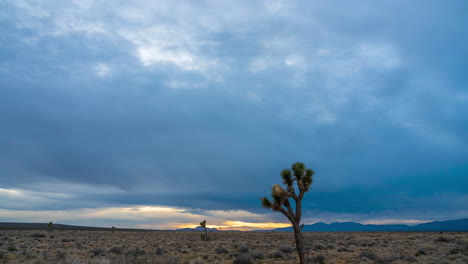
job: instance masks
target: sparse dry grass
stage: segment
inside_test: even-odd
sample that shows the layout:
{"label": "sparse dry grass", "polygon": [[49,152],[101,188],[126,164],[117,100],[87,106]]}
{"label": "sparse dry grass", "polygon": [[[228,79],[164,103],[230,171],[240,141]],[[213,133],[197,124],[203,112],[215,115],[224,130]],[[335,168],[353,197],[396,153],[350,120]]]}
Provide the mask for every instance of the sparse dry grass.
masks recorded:
{"label": "sparse dry grass", "polygon": [[[155,263],[191,264],[206,263],[297,263],[297,255],[295,250],[293,233],[273,232],[223,232],[209,233],[210,241],[201,241],[199,232],[173,232],[169,231],[135,232],[83,231],[53,231],[51,238],[46,231],[14,230],[1,230],[0,235],[0,263],[29,263],[33,264],[50,263],[78,264],[83,263],[116,264],[135,263],[140,264]],[[357,232],[309,233],[304,234],[307,257],[310,263],[375,263],[380,264],[397,263],[468,263],[468,233],[423,233]]]}

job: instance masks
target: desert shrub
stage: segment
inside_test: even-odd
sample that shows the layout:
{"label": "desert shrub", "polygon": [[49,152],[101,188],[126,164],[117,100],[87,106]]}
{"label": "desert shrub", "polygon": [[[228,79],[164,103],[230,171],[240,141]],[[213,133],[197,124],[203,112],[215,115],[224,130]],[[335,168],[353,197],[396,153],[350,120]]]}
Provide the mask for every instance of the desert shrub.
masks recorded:
{"label": "desert shrub", "polygon": [[176,264],[180,262],[180,257],[176,255],[172,256],[170,256],[165,258],[159,259],[158,260],[156,263],[159,264]]}
{"label": "desert shrub", "polygon": [[397,258],[393,256],[386,256],[384,257],[380,257],[375,260],[374,261],[375,264],[389,264],[397,260]]}
{"label": "desert shrub", "polygon": [[249,250],[249,248],[245,246],[241,246],[238,248],[238,252],[245,253],[247,253]]}
{"label": "desert shrub", "polygon": [[255,259],[263,259],[263,253],[257,250],[251,252],[251,256]]}
{"label": "desert shrub", "polygon": [[428,254],[425,249],[419,249],[415,254],[415,256],[420,257],[418,256],[427,255]]}
{"label": "desert shrub", "polygon": [[353,252],[353,250],[351,250],[346,247],[342,247],[337,250],[339,252]]}
{"label": "desert shrub", "polygon": [[58,251],[56,255],[56,261],[64,261],[66,258],[66,253],[62,251]]}
{"label": "desert shrub", "polygon": [[126,256],[127,255],[131,256],[136,257],[140,255],[144,255],[146,253],[145,250],[139,248],[136,248],[129,250],[126,252]]}
{"label": "desert shrub", "polygon": [[109,252],[114,254],[119,255],[123,253],[123,248],[119,247],[112,247],[109,251]]}
{"label": "desert shrub", "polygon": [[75,244],[77,249],[81,249],[82,248],[82,244],[80,242],[76,242],[76,244]]}
{"label": "desert shrub", "polygon": [[374,253],[365,251],[360,253],[359,258],[361,260],[365,260],[369,259],[370,260],[374,260],[374,261],[378,259],[378,258]]}
{"label": "desert shrub", "polygon": [[253,263],[253,259],[252,259],[251,255],[247,254],[238,254],[236,257],[236,258],[233,263],[236,264],[251,264]]}
{"label": "desert shrub", "polygon": [[103,256],[104,254],[104,249],[100,248],[95,248],[95,249],[91,251],[91,255],[92,257]]}
{"label": "desert shrub", "polygon": [[317,255],[319,256],[315,256],[310,259],[310,263],[315,264],[325,264],[325,256],[321,255]]}
{"label": "desert shrub", "polygon": [[157,248],[155,253],[157,254],[155,255],[161,255],[165,253],[165,250],[162,248],[159,247]]}
{"label": "desert shrub", "polygon": [[75,241],[73,239],[65,238],[64,237],[61,241],[63,242],[61,243],[65,243]]}
{"label": "desert shrub", "polygon": [[436,239],[433,241],[438,242],[446,243],[450,242],[450,240],[444,237],[440,237]]}
{"label": "desert shrub", "polygon": [[45,234],[39,233],[33,233],[32,235],[31,233],[31,238],[44,238],[47,236]]}
{"label": "desert shrub", "polygon": [[8,245],[7,250],[11,252],[16,251],[17,251],[17,248],[13,245]]}
{"label": "desert shrub", "polygon": [[329,250],[332,249],[335,249],[335,246],[331,244],[329,244],[325,247]]}
{"label": "desert shrub", "polygon": [[405,261],[410,263],[417,262],[417,259],[411,256],[408,256],[402,259],[405,260]]}
{"label": "desert shrub", "polygon": [[453,248],[451,249],[450,249],[448,253],[449,255],[453,255],[457,254],[462,253],[462,250],[459,248]]}
{"label": "desert shrub", "polygon": [[274,258],[283,258],[284,256],[282,252],[278,250],[276,251],[275,251],[269,255],[269,257]]}
{"label": "desert shrub", "polygon": [[216,253],[219,254],[228,254],[229,252],[226,248],[222,247],[217,247],[215,250]]}
{"label": "desert shrub", "polygon": [[397,258],[393,256],[390,256],[380,257],[375,254],[371,252],[366,251],[360,253],[359,258],[362,261],[371,260],[376,264],[388,264],[393,262],[398,259]]}
{"label": "desert shrub", "polygon": [[316,244],[315,246],[314,244],[314,249],[317,250],[322,250],[326,248],[324,246],[320,244]]}
{"label": "desert shrub", "polygon": [[197,258],[197,259],[191,261],[190,264],[203,264],[204,263],[201,259]]}
{"label": "desert shrub", "polygon": [[284,244],[283,244],[279,246],[279,251],[281,251],[281,252],[289,254],[292,253],[293,250],[291,246]]}
{"label": "desert shrub", "polygon": [[6,255],[7,254],[3,251],[0,251],[0,259],[3,259]]}

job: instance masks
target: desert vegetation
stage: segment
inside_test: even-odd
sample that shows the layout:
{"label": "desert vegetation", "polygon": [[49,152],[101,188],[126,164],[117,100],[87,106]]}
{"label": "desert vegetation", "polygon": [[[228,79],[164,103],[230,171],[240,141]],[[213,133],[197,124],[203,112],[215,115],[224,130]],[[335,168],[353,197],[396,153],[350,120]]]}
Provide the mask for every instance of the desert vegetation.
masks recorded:
{"label": "desert vegetation", "polygon": [[[209,263],[235,263],[239,264],[254,263],[299,263],[294,240],[294,232],[209,232],[210,240],[200,242],[200,232],[181,232],[165,231],[143,232],[105,231],[65,231],[53,230],[49,237],[48,230],[1,230],[0,235],[0,263],[22,263],[43,264],[47,263],[78,264],[82,263],[93,264],[109,263],[116,264],[136,263],[143,264],[173,263],[184,264]],[[303,232],[306,263],[375,263],[379,264],[420,263],[438,264],[451,263],[468,263],[468,233],[385,232]]]}
{"label": "desert vegetation", "polygon": [[[304,163],[296,162],[291,166],[291,170],[285,168],[280,174],[283,180],[283,183],[286,189],[283,189],[280,185],[276,184],[272,187],[272,194],[271,192],[272,202],[266,197],[262,197],[262,206],[269,209],[280,212],[290,221],[293,227],[297,252],[299,257],[299,263],[302,264],[306,262],[302,230],[303,225],[300,225],[302,213],[302,200],[306,192],[308,192],[313,181],[313,175],[316,173],[311,169],[307,169]],[[294,187],[294,183],[296,183],[296,187]],[[292,210],[294,206],[296,210]]]}
{"label": "desert vegetation", "polygon": [[203,227],[204,231],[204,236],[202,233],[201,238],[203,240],[208,240],[208,237],[206,227],[206,220],[202,220],[204,221],[200,222],[200,226]]}

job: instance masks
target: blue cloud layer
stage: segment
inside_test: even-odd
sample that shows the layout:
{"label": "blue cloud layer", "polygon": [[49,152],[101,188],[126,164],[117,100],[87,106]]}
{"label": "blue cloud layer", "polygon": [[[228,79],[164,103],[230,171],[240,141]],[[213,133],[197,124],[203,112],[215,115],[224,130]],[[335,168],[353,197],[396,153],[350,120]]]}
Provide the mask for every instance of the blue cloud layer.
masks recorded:
{"label": "blue cloud layer", "polygon": [[[110,5],[102,2],[3,1],[0,5],[0,167],[3,188],[18,188],[45,193],[53,191],[37,183],[62,183],[117,188],[123,192],[75,194],[73,198],[53,202],[17,204],[18,208],[60,209],[119,204],[154,204],[199,209],[261,211],[257,198],[269,193],[269,187],[279,181],[279,171],[296,161],[302,161],[317,171],[314,185],[305,206],[311,212],[404,216],[441,215],[446,218],[466,216],[468,157],[468,79],[467,74],[468,35],[465,0],[441,4],[436,1],[413,2],[397,1],[350,3],[338,1],[251,1],[231,3],[190,2],[180,5],[142,1]],[[0,201],[0,207],[14,209],[11,203]]]}

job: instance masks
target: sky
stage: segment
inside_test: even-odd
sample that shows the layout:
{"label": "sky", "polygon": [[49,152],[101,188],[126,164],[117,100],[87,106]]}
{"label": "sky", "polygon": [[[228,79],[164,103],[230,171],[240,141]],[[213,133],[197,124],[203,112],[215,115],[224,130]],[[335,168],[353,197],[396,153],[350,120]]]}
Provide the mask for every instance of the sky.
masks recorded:
{"label": "sky", "polygon": [[284,215],[261,208],[259,198],[270,194],[271,185],[281,182],[279,172],[299,160],[315,171],[314,182],[303,202],[303,223],[350,221],[365,223],[419,223],[468,217],[468,2],[463,0],[437,1],[365,1],[259,1],[255,0],[225,1],[82,0],[70,1],[34,0],[2,0],[0,4],[0,222],[52,222],[69,224],[166,229],[194,227],[205,218],[210,227],[246,230],[289,226]]}

